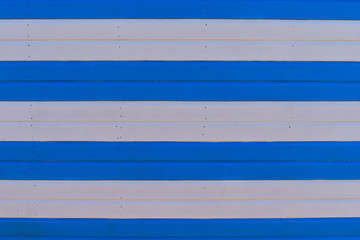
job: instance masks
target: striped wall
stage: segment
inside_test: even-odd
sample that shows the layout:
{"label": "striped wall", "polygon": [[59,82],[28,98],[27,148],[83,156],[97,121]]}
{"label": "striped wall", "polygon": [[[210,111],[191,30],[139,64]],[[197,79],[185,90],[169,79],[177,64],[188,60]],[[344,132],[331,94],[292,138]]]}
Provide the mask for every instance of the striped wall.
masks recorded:
{"label": "striped wall", "polygon": [[360,234],[360,4],[358,0],[205,0],[11,0],[2,0],[0,7],[0,239],[230,239],[358,239]]}

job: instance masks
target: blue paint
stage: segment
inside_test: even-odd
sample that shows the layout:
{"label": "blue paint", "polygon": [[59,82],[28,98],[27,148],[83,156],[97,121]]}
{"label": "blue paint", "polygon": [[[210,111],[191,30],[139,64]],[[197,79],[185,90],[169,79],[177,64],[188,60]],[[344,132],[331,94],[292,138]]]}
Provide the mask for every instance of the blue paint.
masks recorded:
{"label": "blue paint", "polygon": [[355,0],[169,0],[59,0],[2,0],[0,3],[0,18],[5,19],[110,19],[118,18],[131,19],[221,19],[311,19],[320,20],[324,19],[335,20],[359,20],[360,2]]}
{"label": "blue paint", "polygon": [[208,82],[204,83],[198,82],[119,82],[105,81],[103,82],[3,82],[0,85],[0,101],[360,101],[360,82]]}
{"label": "blue paint", "polygon": [[[360,63],[325,62],[138,62],[0,62],[0,101],[225,101],[360,101]],[[360,142],[224,143],[153,143],[47,142],[0,142],[0,180],[321,180],[360,180]],[[290,240],[321,239],[347,239],[352,240],[360,238],[360,218],[336,219],[263,219],[159,220],[61,219],[0,219],[0,239],[88,239],[142,239],[146,238],[163,240],[192,239],[286,239]],[[0,19],[7,19],[165,19],[271,19],[360,20],[360,1],[352,0],[0,0]]]}
{"label": "blue paint", "polygon": [[178,162],[113,162],[91,161],[86,162],[70,161],[62,162],[40,161],[0,161],[0,179],[3,180],[323,180],[360,180],[360,161],[275,161],[231,162],[200,162],[196,161]]}
{"label": "blue paint", "polygon": [[360,233],[360,218],[340,218],[328,219],[325,218],[321,219],[206,219],[201,220],[189,219],[180,220],[178,219],[153,219],[149,220],[141,219],[126,220],[96,219],[0,219],[1,236],[47,237],[82,237],[86,238],[93,237],[126,238],[231,238],[236,238],[240,237],[249,238],[258,237],[262,239],[265,237],[290,237],[330,237],[359,237]]}
{"label": "blue paint", "polygon": [[[84,238],[80,237],[40,237],[1,237],[0,235],[0,240],[84,240]],[[359,237],[353,236],[355,237],[299,237],[281,237],[281,240],[359,240]],[[92,237],[89,239],[94,240],[129,240],[185,240],[184,238],[146,238],[148,237],[140,238],[112,238]],[[210,237],[205,238],[208,240],[260,240],[259,238],[229,238],[215,237],[217,238]],[[262,237],[261,240],[275,240],[279,240],[279,238],[274,238]],[[198,240],[198,238],[186,238],[186,240],[194,240]]]}
{"label": "blue paint", "polygon": [[224,143],[198,142],[0,142],[0,161],[45,161],[49,162],[66,161],[75,162],[73,161],[90,162],[95,161],[108,162],[205,162],[260,161],[303,161],[360,161],[360,142],[228,142]]}
{"label": "blue paint", "polygon": [[103,62],[99,61],[91,62],[63,62],[59,61],[51,62],[44,62],[29,61],[25,62],[0,62],[0,81],[199,81],[203,82],[210,81],[304,81],[316,82],[319,81],[323,82],[332,81],[340,82],[353,81],[360,81],[360,62],[247,62],[237,61],[233,62],[201,61],[184,61],[180,62],[172,61],[135,61],[129,62],[123,61],[115,62],[117,61]]}

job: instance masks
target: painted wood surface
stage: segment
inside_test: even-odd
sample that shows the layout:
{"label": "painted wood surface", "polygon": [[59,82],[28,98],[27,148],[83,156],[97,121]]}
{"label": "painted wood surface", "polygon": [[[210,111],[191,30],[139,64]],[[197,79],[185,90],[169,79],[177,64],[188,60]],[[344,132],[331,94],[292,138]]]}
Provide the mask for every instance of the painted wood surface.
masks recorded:
{"label": "painted wood surface", "polygon": [[359,23],[355,21],[328,21],[246,20],[154,20],[147,20],[19,20],[0,20],[1,35],[0,33],[0,61],[136,61],[149,60],[172,61],[355,61],[359,61],[360,44],[359,46],[360,35],[357,30]]}
{"label": "painted wood surface", "polygon": [[[0,188],[8,197],[0,199],[0,217],[11,218],[107,218],[126,219],[130,218],[175,219],[189,218],[194,219],[229,218],[315,218],[354,217],[358,216],[360,203],[359,198],[359,181],[312,181],[288,182],[284,181],[270,182],[243,182],[239,181],[231,182],[135,182],[77,182],[11,181],[7,182],[0,182]],[[21,195],[15,192],[22,191]]]}
{"label": "painted wood surface", "polygon": [[198,142],[230,142],[271,141],[360,141],[360,123],[359,119],[360,105],[356,102],[326,102],[322,103],[309,102],[202,102],[44,102],[5,102],[0,105],[0,111],[4,113],[0,120],[1,137],[5,141],[175,141]]}
{"label": "painted wood surface", "polygon": [[28,41],[67,40],[80,41],[103,40],[131,40],[144,41],[149,40],[172,41],[180,40],[189,41],[215,40],[238,41],[340,41],[360,41],[360,35],[358,29],[360,25],[359,21],[318,21],[310,20],[306,21],[296,20],[217,20],[209,19],[205,20],[193,19],[178,20],[174,19],[159,20],[157,19],[134,19],[130,20],[120,19],[85,20],[81,19],[66,20],[0,20],[0,41]]}
{"label": "painted wood surface", "polygon": [[88,41],[84,42],[70,41],[66,42],[62,41],[32,42],[0,42],[0,49],[1,52],[0,61],[142,61],[146,60],[159,61],[344,61],[355,62],[359,61],[360,44],[357,42],[347,42],[343,44],[336,42],[293,42],[289,41],[281,42],[273,42],[265,41],[261,42],[247,41],[236,42],[222,41],[151,41],[112,41]]}
{"label": "painted wood surface", "polygon": [[359,237],[360,206],[359,195],[360,87],[359,68],[360,52],[359,15],[360,3],[356,1],[310,0],[281,1],[245,0],[214,1],[180,0],[97,0],[9,1],[0,1],[0,238],[133,238],[175,239],[188,238],[271,238],[308,239],[312,238],[351,239]]}

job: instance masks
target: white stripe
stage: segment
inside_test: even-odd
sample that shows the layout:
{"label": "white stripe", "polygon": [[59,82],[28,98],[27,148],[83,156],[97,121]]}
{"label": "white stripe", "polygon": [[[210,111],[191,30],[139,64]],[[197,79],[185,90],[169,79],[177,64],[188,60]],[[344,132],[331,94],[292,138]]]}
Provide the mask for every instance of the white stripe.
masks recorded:
{"label": "white stripe", "polygon": [[160,60],[168,61],[173,60],[184,61],[188,60],[199,61],[302,61],[360,61],[360,34],[357,30],[360,25],[360,21],[325,21],[253,20],[1,20],[0,25],[0,61],[50,61],[87,61],[106,60],[115,61]]}
{"label": "white stripe", "polygon": [[127,20],[123,19],[113,20],[97,19],[99,20],[0,20],[0,41],[9,40],[102,40],[108,40],[112,39],[125,40],[133,39],[140,40],[238,40],[252,40],[295,41],[299,40],[304,41],[360,41],[360,33],[358,30],[360,26],[360,21],[325,21],[279,20],[195,20],[191,19],[173,20],[156,20],[152,19],[132,20]]}
{"label": "white stripe", "polygon": [[55,123],[18,123],[14,124],[0,123],[1,141],[169,141],[220,142],[225,142],[229,141],[234,142],[293,141],[360,141],[360,123],[334,123],[329,124],[319,123],[225,123],[133,123]]}
{"label": "white stripe", "polygon": [[337,180],[311,181],[60,181],[2,180],[0,183],[0,200],[107,200],[111,201],[122,200],[141,200],[145,201],[160,200],[164,201],[187,200],[197,201],[206,200],[280,200],[343,200],[360,199],[360,180],[347,180],[341,181]]}
{"label": "white stripe", "polygon": [[178,101],[170,102],[135,102],[127,101],[105,102],[79,102],[73,101],[71,102],[0,102],[0,122],[18,122],[22,121],[29,122],[44,122],[48,121],[63,122],[112,122],[116,123],[121,122],[350,122],[360,122],[360,102],[245,102],[184,102]]}
{"label": "white stripe", "polygon": [[0,188],[0,217],[5,218],[17,217],[22,218],[34,217],[39,218],[295,218],[360,217],[360,181],[108,181],[0,181]]}
{"label": "white stripe", "polygon": [[0,124],[1,140],[6,141],[360,141],[360,102],[355,102],[0,102]]}
{"label": "white stripe", "polygon": [[251,41],[237,42],[215,41],[110,41],[67,41],[63,42],[57,41],[51,41],[49,42],[0,42],[0,61],[23,61],[25,60],[34,61],[125,61],[158,60],[159,61],[185,61],[189,60],[196,61],[360,61],[360,42],[349,42],[343,43],[335,42],[265,42]]}
{"label": "white stripe", "polygon": [[236,201],[209,201],[181,202],[153,201],[149,202],[129,201],[92,201],[88,202],[80,201],[52,202],[46,201],[0,201],[3,208],[1,214],[3,218],[105,218],[128,219],[148,218],[155,219],[181,219],[185,218],[200,219],[245,218],[335,218],[339,217],[343,218],[360,216],[360,200],[355,200],[343,201],[295,201],[291,202],[287,201],[246,201],[242,202]]}

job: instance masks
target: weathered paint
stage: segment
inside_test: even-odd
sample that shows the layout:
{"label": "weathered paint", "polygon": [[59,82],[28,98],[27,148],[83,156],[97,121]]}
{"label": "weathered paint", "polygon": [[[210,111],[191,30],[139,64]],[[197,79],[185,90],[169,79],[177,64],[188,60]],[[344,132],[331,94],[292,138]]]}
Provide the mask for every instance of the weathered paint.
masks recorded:
{"label": "weathered paint", "polygon": [[136,0],[12,1],[0,1],[0,140],[0,237],[14,239],[20,236],[27,238],[52,237],[77,238],[243,238],[359,238],[359,196],[358,186],[360,164],[359,145],[360,136],[359,101],[359,3],[355,1],[318,0],[270,1],[261,0],[197,1]]}

